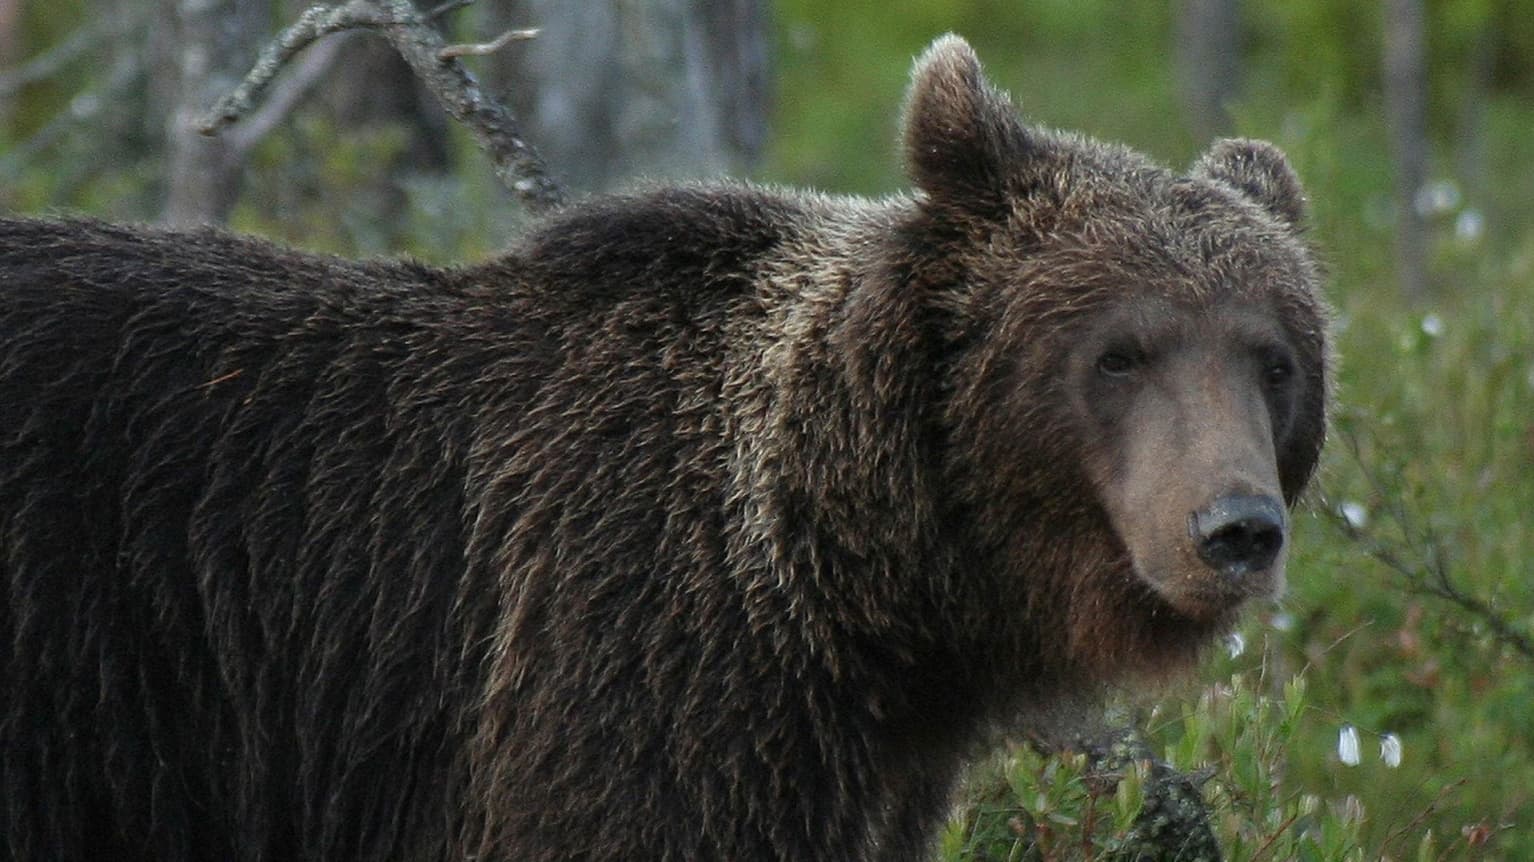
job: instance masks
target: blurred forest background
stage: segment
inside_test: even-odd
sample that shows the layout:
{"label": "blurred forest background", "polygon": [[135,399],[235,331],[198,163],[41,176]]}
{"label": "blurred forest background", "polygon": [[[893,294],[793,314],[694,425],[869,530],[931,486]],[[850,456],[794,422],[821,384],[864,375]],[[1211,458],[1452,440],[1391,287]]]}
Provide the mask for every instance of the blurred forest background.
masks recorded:
{"label": "blurred forest background", "polygon": [[[1314,237],[1330,267],[1340,364],[1336,423],[1318,488],[1299,515],[1288,599],[1259,613],[1194,675],[1153,698],[1126,693],[1116,708],[1144,727],[1159,755],[1199,777],[1230,859],[1534,859],[1534,0],[1352,0],[1121,2],[1114,0],[927,0],[896,5],[872,0],[487,0],[438,18],[449,40],[483,41],[510,27],[542,27],[539,37],[464,62],[516,111],[557,176],[578,193],[620,186],[637,178],[727,174],[825,190],[880,195],[905,187],[894,141],[909,61],[940,32],[963,33],[1031,121],[1122,141],[1180,167],[1221,133],[1272,139],[1289,153],[1313,197]],[[383,40],[363,31],[332,36],[300,55],[260,108],[214,140],[196,136],[189,124],[244,75],[264,43],[303,8],[290,0],[0,0],[0,211],[83,211],[121,220],[222,223],[324,251],[459,261],[493,254],[528,218],[465,133],[440,112]],[[943,859],[1090,859],[1129,849],[1142,775],[1094,778],[1077,758],[1045,758],[1020,745],[978,767],[942,846]]]}

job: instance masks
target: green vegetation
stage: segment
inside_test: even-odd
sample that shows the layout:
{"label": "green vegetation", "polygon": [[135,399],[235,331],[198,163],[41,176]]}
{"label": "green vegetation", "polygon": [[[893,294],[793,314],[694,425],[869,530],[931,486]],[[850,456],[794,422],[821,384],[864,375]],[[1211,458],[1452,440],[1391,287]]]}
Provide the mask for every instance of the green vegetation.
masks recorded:
{"label": "green vegetation", "polygon": [[[1225,850],[1233,860],[1534,859],[1534,418],[1534,40],[1534,1],[1500,0],[1431,3],[1433,177],[1443,181],[1433,213],[1433,298],[1415,307],[1398,298],[1392,267],[1391,171],[1380,94],[1378,5],[1334,0],[1245,5],[1243,93],[1231,110],[1238,134],[1274,140],[1289,153],[1313,197],[1315,239],[1329,264],[1340,359],[1334,432],[1317,490],[1299,515],[1286,602],[1255,614],[1243,630],[1244,651],[1214,649],[1206,665],[1158,695],[1123,692],[1119,707],[1139,720],[1157,753],[1180,770],[1210,776],[1203,789]],[[902,188],[895,122],[910,60],[938,32],[962,32],[1032,120],[1126,142],[1175,165],[1188,165],[1202,148],[1183,123],[1170,57],[1173,28],[1166,4],[1076,0],[917,2],[783,0],[775,5],[779,84],[774,121],[777,136],[761,179],[873,195]],[[510,222],[481,161],[455,132],[459,176],[405,183],[404,223],[382,227],[373,220],[378,168],[394,163],[404,144],[389,132],[362,139],[318,121],[300,121],[262,144],[246,179],[256,196],[235,211],[235,226],[343,253],[401,250],[436,259],[480,258],[501,243]],[[1019,746],[977,767],[941,846],[944,860],[1064,860],[1125,855],[1145,775],[1089,775],[1082,758],[1046,758]],[[63,206],[129,219],[152,216],[154,173],[139,161],[107,171],[71,153],[91,151],[79,137],[61,137],[23,168],[6,150],[33,137],[71,97],[79,72],[24,91],[0,137],[0,206],[28,212]],[[1358,736],[1359,765],[1341,762],[1338,739],[1350,726]],[[1482,79],[1471,72],[1489,37],[1496,60]],[[40,42],[61,38],[63,25],[30,23]],[[1380,757],[1386,737],[1400,742],[1398,767]]]}

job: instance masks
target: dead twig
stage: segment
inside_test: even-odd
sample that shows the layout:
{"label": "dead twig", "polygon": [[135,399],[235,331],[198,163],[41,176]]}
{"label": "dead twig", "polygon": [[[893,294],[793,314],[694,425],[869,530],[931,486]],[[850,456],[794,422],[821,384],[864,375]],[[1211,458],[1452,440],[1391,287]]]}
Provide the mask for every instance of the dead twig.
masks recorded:
{"label": "dead twig", "polygon": [[468,43],[448,45],[438,52],[439,59],[445,60],[465,56],[481,56],[495,53],[514,41],[520,41],[535,38],[540,32],[539,28],[510,29],[494,40],[484,43]]}
{"label": "dead twig", "polygon": [[262,103],[242,122],[228,133],[232,148],[239,154],[247,153],[279,124],[329,72],[347,41],[348,33],[340,33],[333,39],[326,39],[305,54],[292,73],[278,80]]}
{"label": "dead twig", "polygon": [[214,134],[250,113],[271,87],[278,71],[303,49],[324,36],[350,29],[374,30],[385,37],[452,117],[469,129],[488,156],[498,179],[533,211],[545,211],[564,201],[563,187],[551,177],[540,155],[522,136],[518,122],[508,108],[487,93],[456,58],[463,54],[481,53],[477,48],[512,42],[528,31],[512,31],[486,46],[448,46],[430,22],[439,15],[468,4],[462,0],[451,0],[431,12],[421,13],[407,0],[352,0],[340,5],[311,7],[269,44],[241,84],[218,102],[198,127],[205,134]]}
{"label": "dead twig", "polygon": [[303,49],[322,37],[353,28],[378,28],[389,22],[385,12],[369,0],[353,0],[341,6],[314,6],[304,11],[294,23],[282,31],[261,53],[252,69],[234,90],[219,100],[198,125],[199,132],[212,136],[252,111],[257,103],[266,93],[282,68]]}

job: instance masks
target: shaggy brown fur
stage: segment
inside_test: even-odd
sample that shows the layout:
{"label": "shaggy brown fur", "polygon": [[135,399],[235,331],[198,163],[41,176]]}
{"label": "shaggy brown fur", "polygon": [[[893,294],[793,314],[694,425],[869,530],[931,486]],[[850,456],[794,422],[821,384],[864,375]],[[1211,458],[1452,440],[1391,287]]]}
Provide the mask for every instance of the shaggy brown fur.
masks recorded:
{"label": "shaggy brown fur", "polygon": [[317,258],[214,232],[172,233],[78,221],[0,223],[0,644],[0,857],[17,860],[568,859],[872,860],[917,858],[926,847],[963,757],[990,725],[1026,706],[1183,663],[1249,599],[1279,589],[1283,556],[1209,564],[1189,536],[1231,497],[1294,501],[1313,470],[1324,431],[1326,351],[1315,268],[1299,234],[1304,199],[1281,154],[1261,142],[1220,142],[1184,177],[1124,149],[1022,125],[959,39],[942,39],[918,62],[905,123],[915,196],[872,202],[727,186],[670,189],[582,204],[548,221],[498,261],[459,270]]}

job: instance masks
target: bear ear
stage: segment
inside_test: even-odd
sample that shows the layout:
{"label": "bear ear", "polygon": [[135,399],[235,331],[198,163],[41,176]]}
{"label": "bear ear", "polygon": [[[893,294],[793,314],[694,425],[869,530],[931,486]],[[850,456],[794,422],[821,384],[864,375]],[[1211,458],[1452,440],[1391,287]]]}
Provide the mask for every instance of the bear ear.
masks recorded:
{"label": "bear ear", "polygon": [[916,185],[934,199],[953,203],[965,208],[990,208],[1004,202],[1006,179],[1031,149],[1029,137],[1009,99],[986,83],[978,58],[967,42],[954,34],[939,37],[915,62],[903,117],[904,145],[909,173]]}
{"label": "bear ear", "polygon": [[1272,215],[1292,228],[1301,230],[1306,222],[1308,206],[1300,181],[1284,155],[1277,147],[1267,142],[1247,139],[1225,139],[1216,142],[1196,163],[1191,172],[1192,176],[1221,183],[1230,187],[1264,208]]}

